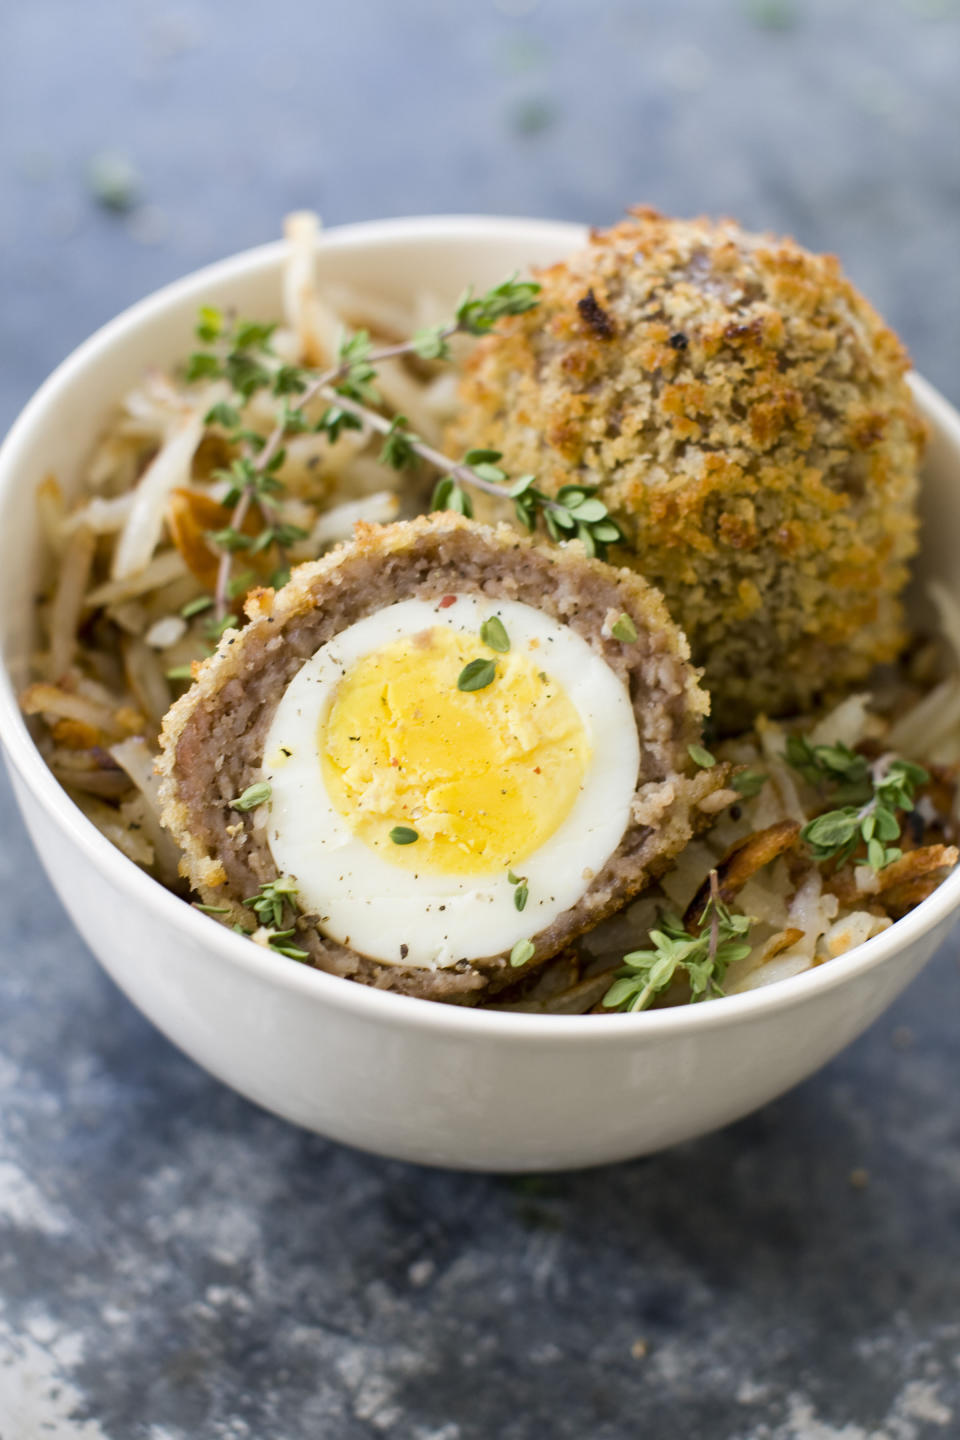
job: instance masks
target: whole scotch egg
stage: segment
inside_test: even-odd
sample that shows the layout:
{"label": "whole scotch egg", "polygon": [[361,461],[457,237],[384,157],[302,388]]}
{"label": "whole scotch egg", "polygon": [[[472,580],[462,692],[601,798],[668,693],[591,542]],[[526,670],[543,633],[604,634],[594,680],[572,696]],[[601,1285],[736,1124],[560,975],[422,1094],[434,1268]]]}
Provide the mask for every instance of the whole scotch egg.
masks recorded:
{"label": "whole scotch egg", "polygon": [[[226,923],[255,928],[251,899],[280,877],[285,898],[270,924],[294,931],[286,942],[320,968],[370,984],[437,999],[476,1003],[544,961],[641,890],[686,843],[703,818],[698,805],[722,784],[721,770],[698,770],[689,755],[708,705],[660,596],[637,575],[588,559],[577,545],[555,549],[445,513],[391,526],[359,528],[353,542],[298,570],[282,592],[260,592],[245,630],[226,634],[189,692],[169,711],[162,739],[164,818],[185,853],[185,873]],[[232,804],[255,784],[263,799],[250,811]]]}
{"label": "whole scotch egg", "polygon": [[[492,446],[512,473],[534,472],[547,494],[570,484],[594,486],[626,537],[618,556],[659,587],[704,671],[715,726],[730,732],[751,726],[757,716],[808,712],[862,685],[877,664],[894,661],[907,642],[903,595],[918,537],[918,468],[925,432],[905,377],[910,364],[902,345],[830,256],[817,255],[787,239],[749,233],[732,221],[678,220],[641,207],[609,230],[593,232],[584,248],[536,275],[542,287],[536,308],[504,320],[477,345],[468,362],[449,440],[451,453]],[[486,519],[508,513],[508,503],[496,501],[481,512]]]}

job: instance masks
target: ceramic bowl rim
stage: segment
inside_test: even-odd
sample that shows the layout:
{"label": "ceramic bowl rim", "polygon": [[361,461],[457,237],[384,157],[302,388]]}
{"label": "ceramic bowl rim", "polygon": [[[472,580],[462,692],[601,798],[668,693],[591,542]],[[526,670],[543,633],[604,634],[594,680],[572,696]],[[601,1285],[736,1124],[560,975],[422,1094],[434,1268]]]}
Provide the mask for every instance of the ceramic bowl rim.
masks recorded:
{"label": "ceramic bowl rim", "polygon": [[[748,992],[703,1004],[631,1014],[564,1016],[481,1010],[432,1002],[372,988],[276,956],[217,924],[163,887],[114,847],[71,801],[43,760],[18,707],[12,678],[5,661],[0,666],[0,735],[9,762],[41,808],[115,888],[229,967],[237,967],[255,980],[369,1022],[507,1045],[574,1046],[637,1043],[669,1035],[694,1037],[700,1032],[787,1011],[854,980],[915,945],[960,907],[960,867],[911,913],[849,953],[809,971]],[[241,252],[175,280],[120,313],[72,351],[26,403],[0,447],[0,506],[29,461],[33,435],[63,393],[107,352],[190,296],[199,304],[206,288],[279,266],[286,248],[283,240]],[[363,222],[332,228],[321,235],[322,249],[361,250],[405,242],[514,238],[576,245],[586,232],[583,226],[568,222],[494,216],[442,215]],[[910,377],[921,410],[956,452],[960,470],[960,414],[922,377]]]}

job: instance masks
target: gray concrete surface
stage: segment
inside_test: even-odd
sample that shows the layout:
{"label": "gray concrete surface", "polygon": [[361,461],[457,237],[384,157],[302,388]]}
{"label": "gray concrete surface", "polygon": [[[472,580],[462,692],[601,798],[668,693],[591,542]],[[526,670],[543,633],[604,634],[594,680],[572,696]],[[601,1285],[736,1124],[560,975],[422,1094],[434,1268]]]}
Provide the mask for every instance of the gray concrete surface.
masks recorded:
{"label": "gray concrete surface", "polygon": [[[715,1440],[923,1440],[960,1435],[960,1138],[957,943],[950,944],[892,1013],[818,1077],[739,1126],[656,1158],[592,1173],[521,1181],[432,1173],[355,1154],[268,1118],[203,1074],[159,1037],[109,984],[72,930],[39,871],[4,784],[0,805],[0,1391],[1,1440],[500,1440]],[[542,214],[606,222],[635,199],[680,212],[724,211],[835,251],[906,338],[922,371],[960,401],[960,7],[952,0],[643,0],[379,0],[251,2],[10,0],[0,7],[0,423],[6,424],[47,371],[95,326],[160,283],[232,250],[272,237],[286,208],[313,205],[329,221],[447,209]],[[90,160],[113,149],[137,170],[141,202],[123,215],[104,210],[88,188]]]}

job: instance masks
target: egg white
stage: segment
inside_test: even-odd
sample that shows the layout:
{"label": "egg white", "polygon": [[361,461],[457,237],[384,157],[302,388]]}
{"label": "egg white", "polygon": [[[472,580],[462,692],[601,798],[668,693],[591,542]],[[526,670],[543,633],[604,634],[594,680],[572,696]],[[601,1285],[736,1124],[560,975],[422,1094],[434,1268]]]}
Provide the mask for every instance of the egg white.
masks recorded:
{"label": "egg white", "polygon": [[[279,871],[296,879],[302,910],[318,914],[323,933],[364,955],[385,962],[433,969],[506,952],[518,941],[536,935],[577,902],[618,845],[628,824],[640,759],[635,717],[624,684],[578,633],[527,604],[459,593],[455,602],[440,610],[438,602],[410,599],[385,608],[352,625],[319,649],[292,679],[281,698],[264,743],[263,776],[271,785],[271,801],[263,809],[269,847]],[[390,864],[355,835],[326,792],[318,745],[320,727],[331,708],[339,681],[358,660],[394,641],[440,624],[478,636],[483,621],[496,614],[504,622],[514,653],[535,655],[535,663],[561,685],[581,718],[592,753],[581,790],[565,820],[541,847],[518,863],[530,891],[525,909],[518,913],[508,875],[458,876],[415,872]]]}

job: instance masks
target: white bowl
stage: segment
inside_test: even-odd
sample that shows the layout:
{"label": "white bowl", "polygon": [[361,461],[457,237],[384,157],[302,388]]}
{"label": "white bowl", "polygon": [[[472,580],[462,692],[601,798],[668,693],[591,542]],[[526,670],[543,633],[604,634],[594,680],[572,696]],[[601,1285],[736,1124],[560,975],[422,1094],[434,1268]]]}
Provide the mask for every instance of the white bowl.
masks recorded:
{"label": "white bowl", "polygon": [[[279,313],[283,246],[275,244],[237,256],[171,285],[112,321],[66,360],[28,404],[0,450],[0,638],[7,668],[0,677],[0,732],[18,801],[44,867],[85,940],[123,991],[168,1037],[208,1070],[255,1102],[323,1134],[385,1155],[448,1167],[521,1171],[583,1166],[638,1156],[721,1126],[758,1107],[810,1074],[869,1026],[913,978],[944,939],[960,904],[960,871],[908,916],[852,953],[795,978],[727,1000],[636,1015],[551,1017],[475,1012],[371,990],[270,954],[216,924],[150,879],[108,842],[67,798],[37,752],[16,704],[31,639],[32,577],[38,542],[33,491],[50,470],[69,488],[108,411],[147,366],[175,361],[189,347],[195,308],[206,301],[267,318]],[[420,287],[456,295],[469,282],[486,287],[517,267],[558,259],[583,240],[581,227],[535,221],[458,217],[403,220],[347,227],[324,234],[318,259],[322,275],[402,299]],[[953,559],[960,547],[960,417],[930,386],[917,380],[917,399],[933,430],[925,477],[925,504],[936,523],[927,528],[922,568],[960,592]]]}

